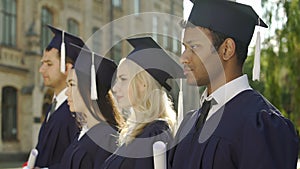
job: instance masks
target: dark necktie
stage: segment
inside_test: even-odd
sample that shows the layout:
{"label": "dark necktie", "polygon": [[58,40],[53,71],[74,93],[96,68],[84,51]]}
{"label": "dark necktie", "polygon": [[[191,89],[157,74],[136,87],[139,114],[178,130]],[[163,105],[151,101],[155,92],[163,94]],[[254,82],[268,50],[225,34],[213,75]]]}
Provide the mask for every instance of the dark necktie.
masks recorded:
{"label": "dark necktie", "polygon": [[54,97],[54,99],[51,106],[50,112],[48,114],[46,122],[47,120],[47,123],[50,117],[53,113],[55,111],[56,103],[57,105],[57,101]]}
{"label": "dark necktie", "polygon": [[209,111],[211,107],[211,100],[209,101],[205,100],[203,103],[201,110],[200,115],[197,120],[196,125],[197,132],[202,126],[203,126],[205,122]]}

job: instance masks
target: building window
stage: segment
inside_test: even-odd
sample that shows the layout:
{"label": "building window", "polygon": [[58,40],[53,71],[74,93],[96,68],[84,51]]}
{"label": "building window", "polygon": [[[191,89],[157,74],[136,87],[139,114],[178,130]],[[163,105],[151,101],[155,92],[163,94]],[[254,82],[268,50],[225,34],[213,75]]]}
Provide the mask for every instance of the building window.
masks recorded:
{"label": "building window", "polygon": [[2,133],[2,140],[5,141],[13,141],[17,140],[17,90],[13,87],[11,87],[7,86],[9,87],[4,87],[2,90]]}
{"label": "building window", "polygon": [[139,13],[140,11],[140,0],[134,0],[134,13]]}
{"label": "building window", "polygon": [[68,32],[72,33],[73,34],[78,36],[79,34],[79,25],[77,21],[73,19],[68,19],[67,22],[67,28]]}
{"label": "building window", "polygon": [[50,30],[47,26],[49,23],[49,25],[53,25],[53,16],[49,9],[43,7],[41,13],[41,51],[42,51],[46,48],[53,36],[52,32]]}
{"label": "building window", "polygon": [[117,8],[121,8],[122,4],[122,0],[112,0],[112,2],[113,6]]}
{"label": "building window", "polygon": [[102,31],[97,27],[93,27],[92,43],[92,47],[93,51],[95,51],[97,53],[101,53],[101,49],[102,45],[101,43]]}
{"label": "building window", "polygon": [[173,31],[173,35],[172,44],[173,52],[177,53],[179,49],[178,48],[179,42],[178,44],[177,36],[175,32],[176,31]]}
{"label": "building window", "polygon": [[122,43],[121,38],[117,36],[118,37],[115,37],[114,43],[116,42],[117,44],[113,46],[112,51],[112,58],[116,63],[120,63],[119,62],[122,58]]}
{"label": "building window", "polygon": [[164,25],[163,30],[163,47],[166,48],[168,47],[168,26],[166,25]]}
{"label": "building window", "polygon": [[153,38],[156,42],[158,38],[157,37],[158,31],[157,27],[158,29],[158,17],[156,16],[154,16],[152,22],[153,22],[152,25]]}
{"label": "building window", "polygon": [[1,0],[0,3],[0,24],[1,28],[0,42],[5,45],[12,46],[16,46],[16,5],[16,1],[14,0]]}

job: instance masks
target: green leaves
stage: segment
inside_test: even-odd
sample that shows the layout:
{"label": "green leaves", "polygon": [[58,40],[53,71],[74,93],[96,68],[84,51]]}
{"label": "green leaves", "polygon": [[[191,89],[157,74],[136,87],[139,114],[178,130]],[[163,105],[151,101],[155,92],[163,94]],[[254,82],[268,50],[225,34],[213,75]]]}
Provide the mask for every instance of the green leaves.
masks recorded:
{"label": "green leaves", "polygon": [[[300,128],[300,60],[300,0],[280,0],[276,3],[265,0],[262,0],[263,8],[266,9],[264,16],[269,23],[269,31],[275,30],[275,33],[270,33],[268,38],[264,42],[261,55],[261,82],[250,82],[253,87],[262,93],[285,115],[283,116],[290,118],[297,127]],[[252,74],[253,54],[248,57],[246,62],[244,71],[248,74]],[[286,16],[282,17],[282,12]]]}

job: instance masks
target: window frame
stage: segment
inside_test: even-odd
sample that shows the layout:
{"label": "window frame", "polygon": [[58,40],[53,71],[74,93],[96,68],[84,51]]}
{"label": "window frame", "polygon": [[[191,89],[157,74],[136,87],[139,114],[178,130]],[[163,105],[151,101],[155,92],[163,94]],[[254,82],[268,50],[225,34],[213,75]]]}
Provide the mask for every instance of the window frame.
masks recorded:
{"label": "window frame", "polygon": [[0,6],[3,8],[0,8],[0,25],[2,25],[1,28],[2,30],[0,34],[0,42],[3,46],[4,45],[12,47],[16,47],[17,39],[17,7],[16,0],[1,0],[0,2]]}
{"label": "window frame", "polygon": [[141,5],[140,0],[134,0],[134,5],[133,3],[134,10],[134,14],[136,14],[140,13],[141,7]]}
{"label": "window frame", "polygon": [[67,21],[67,31],[72,34],[78,36],[79,36],[80,32],[79,27],[80,27],[79,23],[76,19],[72,18],[68,18]]}
{"label": "window frame", "polygon": [[152,18],[152,33],[153,31],[152,35],[154,40],[157,41],[158,41],[158,21],[159,23],[158,18],[159,17],[155,16]]}
{"label": "window frame", "polygon": [[[1,121],[1,137],[2,141],[6,142],[11,141],[18,141],[18,92],[16,88],[11,86],[6,86],[2,88],[2,93],[1,98],[2,96],[1,111],[1,116],[2,114]],[[9,123],[11,119],[12,123],[12,124]],[[11,129],[11,133],[9,133],[9,129],[10,131]],[[14,112],[9,112],[12,111]],[[12,113],[14,114],[9,114]],[[8,131],[8,134],[5,133],[7,133]]]}
{"label": "window frame", "polygon": [[101,40],[103,33],[101,29],[100,31],[100,28],[96,26],[95,25],[92,29],[93,34],[92,34],[91,38],[92,36],[92,47],[93,51],[98,52],[96,53],[101,53],[102,45],[103,45],[102,42],[102,38]]}
{"label": "window frame", "polygon": [[122,0],[112,0],[112,3],[113,7],[118,8],[120,8],[121,10],[122,6]]}
{"label": "window frame", "polygon": [[41,12],[41,34],[40,38],[41,46],[41,53],[45,49],[50,42],[53,36],[53,35],[50,29],[47,28],[47,25],[53,25],[53,13],[50,9],[46,7],[42,7]]}

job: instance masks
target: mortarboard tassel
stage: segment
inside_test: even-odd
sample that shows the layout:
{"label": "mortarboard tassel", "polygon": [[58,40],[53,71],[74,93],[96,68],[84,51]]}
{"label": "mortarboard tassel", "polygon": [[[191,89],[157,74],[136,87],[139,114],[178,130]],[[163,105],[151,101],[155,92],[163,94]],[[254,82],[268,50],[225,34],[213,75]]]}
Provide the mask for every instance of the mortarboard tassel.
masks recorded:
{"label": "mortarboard tassel", "polygon": [[178,100],[178,108],[177,119],[177,123],[175,131],[177,132],[178,129],[183,119],[183,99],[182,84],[182,79],[180,79],[180,84],[179,88],[180,87],[179,91]]}
{"label": "mortarboard tassel", "polygon": [[65,48],[64,35],[64,31],[62,31],[62,36],[61,51],[61,65],[60,63],[61,67],[60,68],[62,73],[65,73],[65,59],[66,55],[65,57],[66,53]]}
{"label": "mortarboard tassel", "polygon": [[[254,61],[253,70],[252,75],[253,73],[252,79],[253,81],[258,80],[259,82],[260,78],[260,58],[261,52],[260,54],[261,50],[261,43],[260,30],[258,30],[257,35],[256,43],[255,52]],[[260,25],[260,18],[258,18],[258,25]]]}
{"label": "mortarboard tassel", "polygon": [[96,75],[94,63],[94,52],[92,52],[92,58],[91,73],[91,100],[95,100],[99,99],[97,97],[96,80]]}

